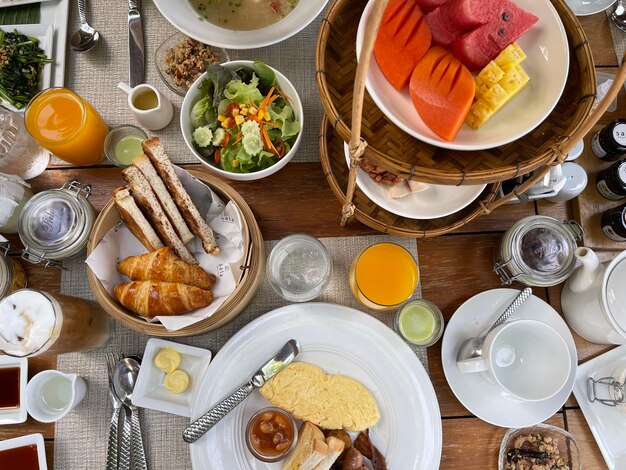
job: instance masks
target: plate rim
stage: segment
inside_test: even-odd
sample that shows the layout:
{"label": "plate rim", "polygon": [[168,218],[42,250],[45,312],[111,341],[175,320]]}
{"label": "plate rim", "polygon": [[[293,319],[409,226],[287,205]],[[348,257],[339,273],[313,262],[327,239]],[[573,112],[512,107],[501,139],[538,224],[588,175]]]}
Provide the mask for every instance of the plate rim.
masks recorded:
{"label": "plate rim", "polygon": [[[248,323],[230,338],[215,355],[200,384],[198,390],[202,390],[204,384],[210,377],[213,368],[220,366],[220,362],[224,361],[228,364],[229,358],[223,359],[232,347],[236,347],[240,337],[244,337],[256,329],[263,323],[275,321],[274,318],[295,313],[294,309],[304,315],[313,309],[321,316],[330,315],[330,311],[339,309],[345,314],[353,315],[372,327],[381,328],[389,335],[394,335],[392,341],[398,347],[393,349],[400,355],[417,365],[409,369],[413,372],[413,379],[427,385],[419,389],[423,396],[425,407],[428,411],[427,415],[435,426],[435,435],[431,435],[435,444],[432,457],[432,464],[439,465],[441,460],[442,446],[442,424],[438,400],[430,377],[419,359],[406,343],[381,321],[370,315],[354,308],[338,304],[323,302],[308,302],[298,304],[290,304],[271,310]],[[207,397],[206,393],[196,393],[191,407],[192,411],[192,421],[203,413],[207,407],[201,405],[202,397]],[[203,440],[199,440],[197,444],[192,444],[190,449],[192,468],[197,469],[198,447]],[[319,313],[322,309],[326,309],[324,313]],[[338,318],[334,314],[332,318]]]}

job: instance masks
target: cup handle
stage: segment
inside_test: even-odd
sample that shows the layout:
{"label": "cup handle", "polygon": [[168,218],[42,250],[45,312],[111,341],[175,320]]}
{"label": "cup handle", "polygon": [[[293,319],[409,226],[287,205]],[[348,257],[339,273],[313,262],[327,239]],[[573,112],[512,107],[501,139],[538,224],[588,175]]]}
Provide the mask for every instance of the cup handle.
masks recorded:
{"label": "cup handle", "polygon": [[461,373],[472,373],[486,371],[487,369],[487,365],[485,359],[481,357],[477,357],[479,358],[474,358],[468,359],[461,361],[457,361],[457,367]]}
{"label": "cup handle", "polygon": [[127,95],[131,93],[133,89],[127,84],[123,82],[119,82],[117,85],[117,87],[126,93]]}

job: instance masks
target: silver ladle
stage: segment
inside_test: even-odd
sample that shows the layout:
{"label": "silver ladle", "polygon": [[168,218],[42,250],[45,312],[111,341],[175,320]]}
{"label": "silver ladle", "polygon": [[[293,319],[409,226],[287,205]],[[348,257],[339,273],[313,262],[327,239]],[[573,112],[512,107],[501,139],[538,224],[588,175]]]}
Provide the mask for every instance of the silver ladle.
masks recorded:
{"label": "silver ladle", "polygon": [[482,356],[482,349],[486,336],[494,329],[506,321],[513,313],[517,311],[532,294],[532,290],[530,287],[526,287],[520,292],[504,312],[484,334],[478,337],[473,337],[465,340],[459,349],[457,355],[457,362],[480,357]]}
{"label": "silver ladle", "polygon": [[[130,460],[129,449],[131,450],[134,468],[138,470],[147,470],[147,466],[137,407],[133,404],[132,399],[137,377],[139,372],[141,359],[136,356],[131,356],[123,359],[117,363],[114,373],[113,380],[113,384],[115,393],[125,406],[127,411],[123,429],[122,442],[120,454],[120,470],[125,470],[130,468]],[[127,423],[130,416],[130,440],[129,437]]]}
{"label": "silver ladle", "polygon": [[93,48],[98,43],[100,36],[98,31],[97,31],[88,24],[86,17],[86,0],[78,0],[78,8],[81,25],[79,30],[73,33],[70,39],[70,47],[76,52],[85,52]]}

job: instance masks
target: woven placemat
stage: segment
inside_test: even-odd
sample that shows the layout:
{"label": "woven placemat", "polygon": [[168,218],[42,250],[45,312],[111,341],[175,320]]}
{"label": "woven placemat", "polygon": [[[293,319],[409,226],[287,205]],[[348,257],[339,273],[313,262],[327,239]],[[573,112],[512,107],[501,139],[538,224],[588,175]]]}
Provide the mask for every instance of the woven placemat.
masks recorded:
{"label": "woven placemat", "polygon": [[[142,353],[149,338],[116,323],[114,336],[105,348],[96,352],[59,355],[58,369],[67,372],[74,372],[85,378],[88,383],[88,394],[78,408],[56,424],[55,435],[55,468],[63,470],[89,470],[102,467],[105,461],[106,447],[111,410],[108,394],[108,386],[103,351],[122,351],[126,353]],[[348,267],[356,255],[366,247],[378,242],[391,241],[405,247],[418,258],[416,240],[382,235],[377,236],[326,238],[320,240],[328,249],[333,260],[333,276],[327,289],[316,301],[341,304],[365,311],[387,324],[391,325],[394,313],[381,313],[363,308],[352,296],[348,283]],[[189,419],[150,410],[142,410],[142,423],[149,467],[153,470],[191,469],[188,447],[181,438],[181,432],[188,423]],[[221,328],[201,336],[177,339],[178,342],[209,349],[216,354],[221,346],[245,325],[262,314],[289,303],[276,294],[265,280],[258,294],[248,308],[234,320]],[[62,273],[61,290],[64,294],[93,299],[87,280],[84,260],[77,259],[64,264],[67,269]],[[413,348],[423,365],[427,368],[427,357],[425,348]],[[276,242],[265,242],[268,254]],[[421,291],[419,285],[414,297],[419,297]]]}
{"label": "woven placemat", "polygon": [[[129,73],[127,2],[119,1],[89,1],[88,6],[88,16],[91,25],[101,33],[101,39],[97,47],[87,53],[75,54],[68,47],[65,85],[72,89],[91,102],[111,127],[123,124],[137,124],[127,105],[127,96],[116,86],[120,82],[127,82]],[[231,60],[245,59],[263,61],[281,71],[294,85],[303,104],[305,120],[303,140],[299,150],[292,161],[309,162],[319,161],[317,137],[322,110],[318,95],[315,74],[315,45],[323,13],[317,20],[295,36],[274,46],[251,50],[228,50]],[[142,1],[146,65],[146,83],[152,84],[169,98],[174,106],[174,117],[171,124],[163,130],[149,133],[163,138],[165,146],[174,163],[192,163],[197,161],[183,141],[179,126],[180,108],[183,98],[173,92],[163,83],[156,68],[155,51],[168,37],[177,31],[159,12],[151,0]],[[68,27],[70,32],[76,29],[79,23],[77,7],[72,3]],[[53,159],[53,163],[67,165],[58,159]]]}
{"label": "woven placemat", "polygon": [[616,26],[610,18],[611,13],[613,9],[610,8],[606,10],[607,19],[610,27],[611,34],[613,41],[613,45],[617,60],[618,65],[621,64],[624,54],[626,47],[626,33]]}

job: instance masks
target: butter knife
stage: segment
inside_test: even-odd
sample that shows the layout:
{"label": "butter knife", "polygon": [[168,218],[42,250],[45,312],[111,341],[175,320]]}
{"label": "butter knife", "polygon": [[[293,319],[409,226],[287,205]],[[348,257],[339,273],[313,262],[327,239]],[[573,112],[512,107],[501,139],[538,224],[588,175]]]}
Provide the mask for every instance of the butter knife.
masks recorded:
{"label": "butter knife", "polygon": [[248,382],[212,408],[202,416],[188,426],[183,433],[183,439],[190,444],[195,442],[214,426],[231,411],[241,403],[257,388],[259,388],[291,362],[298,354],[300,350],[300,346],[296,340],[290,339],[276,355],[262,366],[251,378]]}
{"label": "butter knife", "polygon": [[144,82],[145,54],[142,21],[140,11],[140,0],[129,0],[128,27],[129,25],[129,38],[128,42],[129,46],[129,85],[132,88]]}

